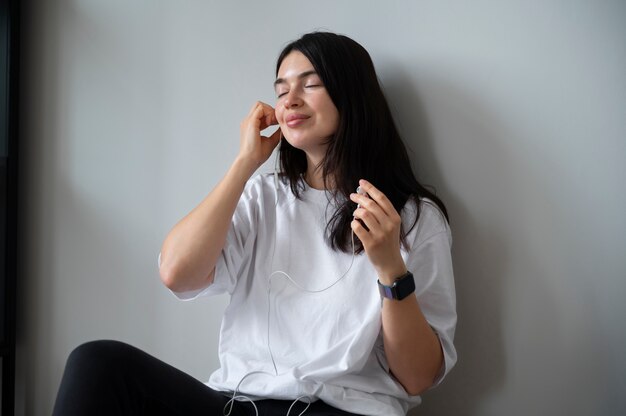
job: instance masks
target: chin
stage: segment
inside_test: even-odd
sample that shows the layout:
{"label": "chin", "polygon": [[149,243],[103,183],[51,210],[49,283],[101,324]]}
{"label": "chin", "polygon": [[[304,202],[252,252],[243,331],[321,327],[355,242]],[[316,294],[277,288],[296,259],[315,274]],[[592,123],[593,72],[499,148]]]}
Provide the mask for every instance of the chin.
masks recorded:
{"label": "chin", "polygon": [[307,134],[302,134],[298,131],[296,134],[288,133],[287,134],[283,133],[283,138],[293,147],[306,152],[312,151],[316,149],[324,148],[328,145],[329,138],[319,139],[321,138],[313,138]]}
{"label": "chin", "polygon": [[291,146],[297,149],[301,150],[306,151],[308,147],[306,142],[301,140],[295,140],[290,138],[284,137]]}

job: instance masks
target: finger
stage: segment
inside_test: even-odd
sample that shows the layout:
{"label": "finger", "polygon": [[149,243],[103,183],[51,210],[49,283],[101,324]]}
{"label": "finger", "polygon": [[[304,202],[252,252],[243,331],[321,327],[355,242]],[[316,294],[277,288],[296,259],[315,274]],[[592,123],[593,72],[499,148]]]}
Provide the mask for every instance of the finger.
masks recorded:
{"label": "finger", "polygon": [[282,133],[279,127],[273,134],[266,138],[268,140],[273,144],[273,147],[276,147],[280,141],[282,137]]}
{"label": "finger", "polygon": [[392,203],[389,200],[384,193],[379,190],[373,185],[367,181],[363,179],[359,180],[359,184],[364,191],[378,204],[387,215],[396,215],[398,214]]}
{"label": "finger", "polygon": [[267,111],[265,117],[265,122],[266,122],[268,126],[273,126],[278,124],[278,120],[276,117],[276,111],[273,106],[268,105]]}
{"label": "finger", "polygon": [[277,125],[278,123],[275,113],[275,109],[269,105],[265,104],[266,103],[261,103],[260,112],[256,114],[260,121],[259,127],[262,130],[273,125]]}
{"label": "finger", "polygon": [[361,207],[356,209],[353,214],[354,218],[358,219],[362,221],[369,231],[376,230],[380,228],[381,221],[371,212],[365,208]]}
{"label": "finger", "polygon": [[363,244],[364,248],[368,246],[371,239],[370,235],[369,233],[361,223],[357,220],[353,220],[351,223],[351,227],[355,234]]}
{"label": "finger", "polygon": [[278,125],[278,122],[275,113],[274,109],[270,107],[272,111],[268,113],[264,111],[264,115],[265,119],[264,120],[264,124],[262,124],[262,127],[265,128],[269,127],[273,125]]}
{"label": "finger", "polygon": [[261,101],[258,101],[253,104],[248,114],[248,117],[262,118],[266,118],[268,123],[272,123],[275,119],[275,112],[274,108],[270,105]]}
{"label": "finger", "polygon": [[358,204],[357,210],[360,208],[365,210],[374,216],[378,222],[382,222],[386,220],[387,215],[383,209],[379,206],[377,202],[371,199],[366,196],[354,193],[350,195],[350,199]]}
{"label": "finger", "polygon": [[263,113],[263,109],[260,103],[253,107],[250,114],[246,118],[242,123],[242,127],[247,128],[247,129],[252,128],[260,132],[262,129],[262,121],[264,117]]}
{"label": "finger", "polygon": [[365,210],[360,212],[361,208],[355,217],[355,219],[360,223],[368,233],[368,239],[384,239],[388,235],[394,231],[393,222],[389,220],[381,221],[380,222],[370,213]]}
{"label": "finger", "polygon": [[282,132],[280,128],[278,128],[270,137],[271,139],[276,140],[280,140],[282,137]]}
{"label": "finger", "polygon": [[263,103],[260,101],[256,101],[252,106],[248,114],[249,117],[253,116],[264,103]]}

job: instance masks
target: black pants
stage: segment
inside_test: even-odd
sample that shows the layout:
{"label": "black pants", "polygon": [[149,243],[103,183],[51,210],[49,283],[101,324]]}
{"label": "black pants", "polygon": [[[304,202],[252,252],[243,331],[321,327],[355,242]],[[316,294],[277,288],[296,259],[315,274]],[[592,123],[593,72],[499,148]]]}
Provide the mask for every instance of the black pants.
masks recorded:
{"label": "black pants", "polygon": [[[148,415],[222,416],[224,407],[230,398],[219,392],[213,390],[189,375],[167,364],[132,346],[116,341],[93,341],[77,347],[69,356],[54,407],[53,416]],[[260,415],[286,415],[293,401],[267,400],[255,401]],[[334,408],[318,400],[311,405],[304,415],[347,416],[352,414]],[[230,416],[256,415],[252,404],[245,402],[235,402]],[[306,404],[300,401],[292,409],[290,415],[295,416],[300,414]]]}

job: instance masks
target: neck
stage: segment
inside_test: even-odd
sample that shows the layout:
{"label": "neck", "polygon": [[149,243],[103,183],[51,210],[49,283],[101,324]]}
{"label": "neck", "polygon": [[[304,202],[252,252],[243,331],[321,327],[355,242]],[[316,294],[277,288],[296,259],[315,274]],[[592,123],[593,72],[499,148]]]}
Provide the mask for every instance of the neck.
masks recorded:
{"label": "neck", "polygon": [[321,169],[308,168],[304,178],[308,185],[312,188],[320,190],[326,189],[323,178],[321,174]]}
{"label": "neck", "polygon": [[307,170],[305,174],[305,180],[310,187],[315,189],[322,190],[328,187],[332,189],[333,185],[332,178],[327,178],[327,182],[325,185],[322,173],[321,160],[316,160],[308,155],[307,156]]}

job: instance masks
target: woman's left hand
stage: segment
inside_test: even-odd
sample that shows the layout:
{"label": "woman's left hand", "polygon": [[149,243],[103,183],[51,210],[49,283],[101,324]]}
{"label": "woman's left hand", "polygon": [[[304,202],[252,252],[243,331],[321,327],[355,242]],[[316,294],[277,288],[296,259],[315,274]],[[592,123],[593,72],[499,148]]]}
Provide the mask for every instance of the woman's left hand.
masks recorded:
{"label": "woman's left hand", "polygon": [[401,217],[387,197],[379,190],[366,180],[360,180],[359,185],[369,196],[352,193],[350,199],[360,205],[354,212],[354,219],[351,224],[351,228],[363,244],[366,253],[377,271],[382,284],[392,284],[396,278],[406,273],[406,266],[401,256],[400,241]]}

